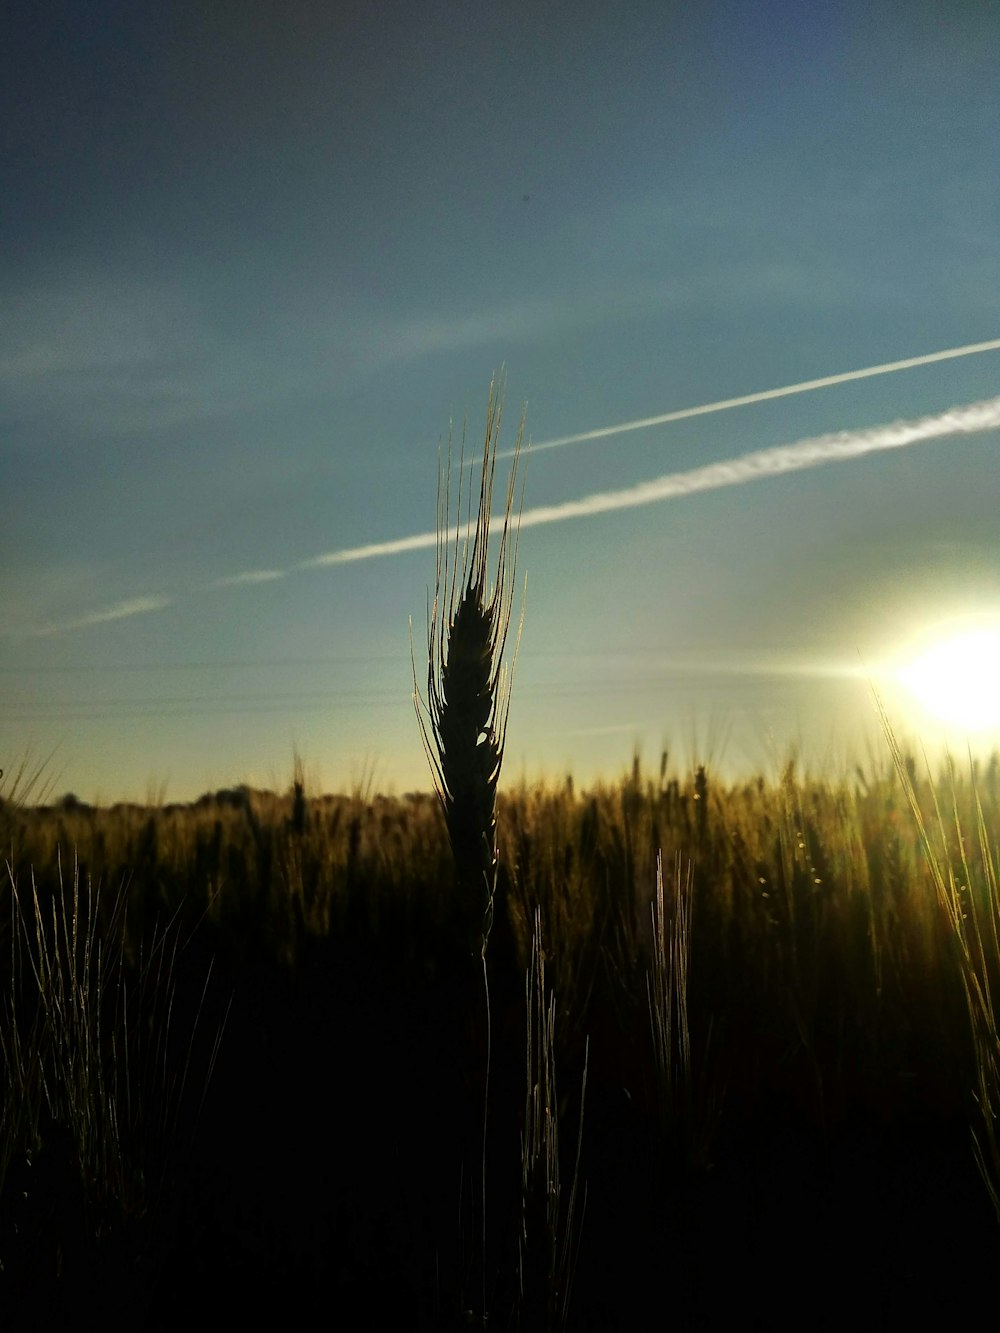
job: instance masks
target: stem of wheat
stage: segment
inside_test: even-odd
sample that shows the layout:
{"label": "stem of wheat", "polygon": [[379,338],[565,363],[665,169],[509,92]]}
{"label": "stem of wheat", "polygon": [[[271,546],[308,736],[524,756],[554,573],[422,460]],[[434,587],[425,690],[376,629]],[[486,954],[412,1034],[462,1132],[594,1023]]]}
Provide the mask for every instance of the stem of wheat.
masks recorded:
{"label": "stem of wheat", "polygon": [[[472,487],[464,489],[464,430],[462,441],[454,534],[451,513],[451,438],[444,473],[439,465],[435,594],[428,627],[427,705],[422,706],[414,670],[414,700],[426,752],[444,814],[467,921],[471,953],[480,960],[484,988],[486,1048],[482,1130],[482,1309],[485,1322],[486,1218],[486,1145],[491,1029],[486,950],[493,923],[497,875],[496,792],[504,751],[512,669],[503,663],[511,615],[518,528],[512,520],[518,462],[524,427],[522,412],[502,519],[491,518],[496,451],[502,417],[503,373],[491,381],[476,515],[472,516]],[[489,585],[489,538],[492,531],[499,534],[495,581]],[[519,644],[524,607],[516,635]]]}

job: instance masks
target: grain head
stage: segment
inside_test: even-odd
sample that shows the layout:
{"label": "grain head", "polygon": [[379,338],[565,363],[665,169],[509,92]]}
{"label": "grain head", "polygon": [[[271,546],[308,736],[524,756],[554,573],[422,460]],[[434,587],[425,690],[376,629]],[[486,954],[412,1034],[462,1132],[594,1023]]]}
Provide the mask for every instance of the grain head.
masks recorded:
{"label": "grain head", "polygon": [[[429,617],[427,704],[420,699],[414,667],[414,698],[426,750],[445,817],[462,895],[468,906],[472,952],[484,954],[492,923],[497,864],[496,793],[504,749],[515,644],[509,667],[504,660],[512,608],[518,525],[513,517],[516,477],[524,425],[522,413],[502,518],[491,518],[496,452],[502,416],[503,377],[491,381],[476,515],[472,516],[473,488],[464,485],[464,431],[454,525],[451,510],[451,440],[444,469],[439,468],[437,519],[437,560],[435,594]],[[489,580],[489,539],[492,532],[498,535],[494,581]]]}

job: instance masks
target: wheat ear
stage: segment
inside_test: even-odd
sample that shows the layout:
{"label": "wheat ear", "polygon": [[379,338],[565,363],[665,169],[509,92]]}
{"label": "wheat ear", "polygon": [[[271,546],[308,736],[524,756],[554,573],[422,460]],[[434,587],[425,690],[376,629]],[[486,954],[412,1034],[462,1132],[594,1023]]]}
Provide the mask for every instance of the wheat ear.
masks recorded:
{"label": "wheat ear", "polygon": [[[503,661],[511,617],[519,526],[513,516],[516,478],[525,421],[523,412],[517,436],[502,519],[490,517],[504,385],[502,373],[490,385],[477,514],[472,519],[472,487],[464,485],[464,430],[454,530],[450,508],[451,474],[451,437],[444,473],[439,465],[437,512],[437,559],[435,593],[428,629],[427,706],[422,710],[414,666],[414,698],[426,751],[444,813],[462,895],[468,905],[472,953],[484,955],[492,924],[497,865],[496,792],[503,757],[510,697],[510,680],[523,620],[523,605],[510,666]],[[489,585],[489,534],[499,533],[495,580]]]}

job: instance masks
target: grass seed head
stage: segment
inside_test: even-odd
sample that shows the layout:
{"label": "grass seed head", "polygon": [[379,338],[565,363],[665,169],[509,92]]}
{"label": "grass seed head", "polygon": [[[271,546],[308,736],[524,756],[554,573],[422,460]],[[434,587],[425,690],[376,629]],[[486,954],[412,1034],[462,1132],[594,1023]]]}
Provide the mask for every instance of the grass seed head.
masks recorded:
{"label": "grass seed head", "polygon": [[[443,477],[439,468],[436,589],[428,627],[427,705],[422,708],[414,670],[414,697],[425,746],[446,821],[461,891],[468,902],[472,951],[484,953],[492,922],[497,860],[496,829],[496,792],[503,756],[510,696],[510,670],[503,661],[512,610],[517,528],[513,515],[516,477],[524,425],[523,413],[515,446],[502,519],[491,518],[496,452],[502,415],[503,375],[491,382],[476,516],[471,516],[473,490],[464,487],[464,432],[454,532],[451,517],[451,441]],[[499,534],[494,581],[489,582],[489,538],[492,531]],[[462,523],[463,504],[468,514]]]}

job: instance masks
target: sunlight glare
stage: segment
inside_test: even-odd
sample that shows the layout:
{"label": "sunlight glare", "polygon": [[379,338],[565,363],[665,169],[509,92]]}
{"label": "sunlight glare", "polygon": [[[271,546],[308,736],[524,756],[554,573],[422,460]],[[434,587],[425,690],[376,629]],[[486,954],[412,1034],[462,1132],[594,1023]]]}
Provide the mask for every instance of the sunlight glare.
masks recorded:
{"label": "sunlight glare", "polygon": [[979,627],[942,638],[923,650],[896,671],[898,680],[930,716],[947,725],[970,732],[982,732],[1000,726],[1000,627]]}

